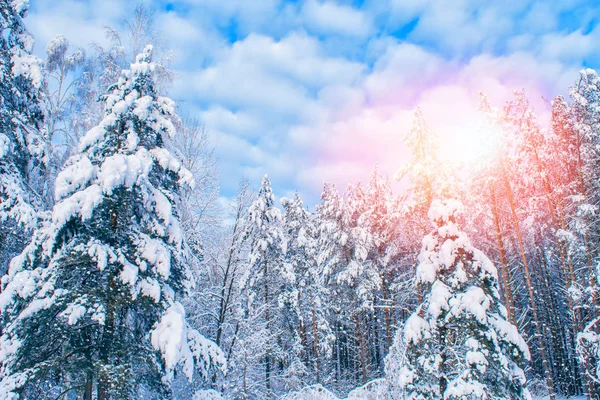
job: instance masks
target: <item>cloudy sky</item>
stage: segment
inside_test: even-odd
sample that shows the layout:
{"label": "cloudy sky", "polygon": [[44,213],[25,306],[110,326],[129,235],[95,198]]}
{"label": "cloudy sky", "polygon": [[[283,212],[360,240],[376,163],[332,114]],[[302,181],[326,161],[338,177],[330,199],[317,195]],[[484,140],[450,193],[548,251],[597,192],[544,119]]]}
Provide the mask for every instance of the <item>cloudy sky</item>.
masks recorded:
{"label": "cloudy sky", "polygon": [[[390,176],[401,167],[408,154],[401,141],[408,132],[415,107],[420,105],[429,123],[439,132],[450,151],[470,151],[462,133],[472,130],[480,90],[487,93],[492,103],[500,106],[515,89],[524,89],[540,115],[548,114],[549,101],[558,94],[566,94],[582,67],[600,68],[600,2],[585,0],[530,1],[526,0],[366,0],[362,1],[202,0],[147,1],[156,11],[157,24],[168,47],[176,50],[175,70],[178,78],[170,95],[181,104],[182,110],[202,120],[209,130],[220,161],[222,194],[226,197],[233,195],[242,176],[257,185],[263,173],[268,173],[278,196],[289,196],[297,189],[312,206],[317,200],[324,180],[344,187],[347,183],[366,179],[375,163]],[[61,32],[76,46],[87,47],[90,42],[105,42],[103,25],[121,26],[136,2],[127,0],[31,0],[31,10],[26,21],[37,41],[36,50],[41,55],[47,42]]]}

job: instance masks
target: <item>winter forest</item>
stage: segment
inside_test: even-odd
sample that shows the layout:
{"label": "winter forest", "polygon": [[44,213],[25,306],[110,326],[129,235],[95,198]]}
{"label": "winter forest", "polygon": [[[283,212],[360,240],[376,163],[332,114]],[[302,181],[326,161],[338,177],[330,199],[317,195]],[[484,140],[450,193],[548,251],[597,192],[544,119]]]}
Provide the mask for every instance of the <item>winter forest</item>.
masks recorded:
{"label": "winter forest", "polygon": [[409,153],[390,174],[374,163],[369,178],[341,188],[325,181],[318,204],[308,207],[299,193],[286,197],[274,192],[267,170],[261,180],[243,180],[226,208],[219,201],[219,164],[203,121],[190,117],[169,95],[175,75],[170,67],[171,51],[162,44],[153,12],[142,4],[132,6],[124,29],[104,27],[110,47],[94,43],[80,49],[60,34],[47,44],[44,58],[34,55],[34,38],[27,28],[28,0],[0,0],[0,395],[0,399],[210,399],[336,400],[341,399],[517,399],[600,398],[600,79],[596,71],[583,68],[566,92],[549,99],[550,121],[543,124],[525,91],[516,87],[512,98],[498,105],[480,93],[477,133],[494,139],[493,151],[475,160],[469,148],[458,150],[455,159],[443,158],[442,133],[428,125],[428,115],[416,106],[410,130],[399,132]]}

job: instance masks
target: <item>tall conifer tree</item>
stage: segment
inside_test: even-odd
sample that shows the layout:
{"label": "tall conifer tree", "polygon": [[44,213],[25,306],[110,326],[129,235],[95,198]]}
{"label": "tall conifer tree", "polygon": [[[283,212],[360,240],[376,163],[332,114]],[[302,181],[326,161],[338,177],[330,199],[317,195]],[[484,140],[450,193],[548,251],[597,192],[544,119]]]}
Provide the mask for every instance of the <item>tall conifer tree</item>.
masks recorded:
{"label": "tall conifer tree", "polygon": [[40,205],[39,199],[32,189],[32,176],[42,164],[44,153],[44,143],[41,132],[43,118],[40,106],[41,73],[39,66],[40,60],[31,54],[33,47],[33,39],[26,30],[23,20],[27,12],[27,2],[22,1],[0,0],[0,87],[0,246],[3,250],[0,254],[0,273],[5,274],[10,259],[25,247],[23,236],[35,226]]}
{"label": "tall conifer tree", "polygon": [[188,250],[179,225],[178,208],[180,186],[193,183],[190,174],[166,148],[168,137],[176,133],[171,119],[176,118],[173,101],[156,94],[153,78],[152,47],[148,46],[103,98],[106,104],[105,118],[82,139],[78,152],[56,179],[56,202],[50,221],[37,231],[28,247],[12,261],[9,273],[3,280],[0,308],[9,322],[0,341],[0,351],[4,356],[1,372],[0,393],[2,398],[55,398],[61,390],[79,390],[89,400],[95,386],[98,400],[135,398],[152,393],[164,396],[169,392],[169,382],[178,366],[191,380],[195,361],[205,375],[212,366],[224,363],[220,349],[187,325],[184,310],[179,301],[192,283],[186,265]]}
{"label": "tall conifer tree", "polygon": [[424,300],[406,322],[403,331],[403,338],[405,350],[403,366],[392,379],[408,399],[428,399],[433,398],[456,399],[526,399],[531,397],[525,386],[525,377],[519,365],[529,358],[528,347],[515,326],[508,322],[505,307],[500,303],[496,268],[482,252],[472,246],[466,235],[458,229],[456,219],[462,206],[457,200],[440,201],[435,199],[428,214],[436,229],[424,238],[417,271],[417,281],[427,289]]}

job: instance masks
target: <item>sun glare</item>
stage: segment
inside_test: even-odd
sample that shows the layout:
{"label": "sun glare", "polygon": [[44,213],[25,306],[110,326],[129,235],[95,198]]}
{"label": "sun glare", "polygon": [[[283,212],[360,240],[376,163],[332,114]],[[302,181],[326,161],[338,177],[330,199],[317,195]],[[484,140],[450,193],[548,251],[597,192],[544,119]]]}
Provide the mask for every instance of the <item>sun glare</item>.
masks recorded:
{"label": "sun glare", "polygon": [[441,131],[440,138],[440,155],[443,160],[460,166],[466,168],[475,168],[483,166],[491,160],[496,154],[498,147],[498,137],[492,130],[483,128],[484,125],[479,123],[471,124],[453,127]]}

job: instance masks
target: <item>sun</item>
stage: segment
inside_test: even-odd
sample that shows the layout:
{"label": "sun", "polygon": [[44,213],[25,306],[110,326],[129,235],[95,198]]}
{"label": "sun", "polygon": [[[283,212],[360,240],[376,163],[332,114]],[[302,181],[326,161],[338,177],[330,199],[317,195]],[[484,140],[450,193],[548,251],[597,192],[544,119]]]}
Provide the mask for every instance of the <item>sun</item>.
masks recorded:
{"label": "sun", "polygon": [[439,155],[442,160],[465,168],[475,168],[480,167],[490,162],[497,154],[499,146],[499,139],[498,134],[488,127],[481,121],[476,120],[471,123],[448,127],[440,131],[440,139]]}

